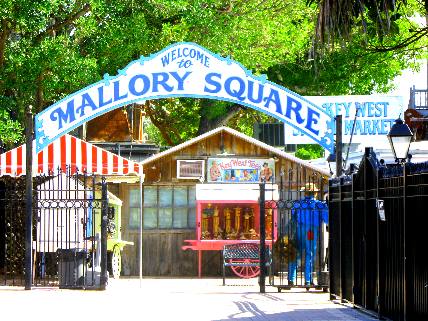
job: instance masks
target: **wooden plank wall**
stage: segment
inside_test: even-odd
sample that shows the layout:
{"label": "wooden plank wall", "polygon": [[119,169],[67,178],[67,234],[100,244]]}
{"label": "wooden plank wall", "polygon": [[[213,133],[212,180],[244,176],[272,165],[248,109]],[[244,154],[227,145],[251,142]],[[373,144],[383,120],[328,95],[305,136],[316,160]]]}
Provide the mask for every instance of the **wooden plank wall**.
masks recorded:
{"label": "wooden plank wall", "polygon": [[145,165],[144,169],[145,177],[145,184],[172,183],[177,182],[176,175],[176,159],[207,159],[211,157],[217,157],[223,151],[235,155],[230,157],[244,157],[267,158],[273,157],[276,159],[275,170],[276,181],[278,184],[281,170],[284,174],[283,180],[288,182],[290,169],[292,169],[293,173],[292,180],[296,182],[301,181],[309,181],[314,174],[318,174],[316,171],[296,163],[288,159],[275,156],[269,151],[227,133],[222,135],[218,134],[208,138],[172,154],[170,154],[161,159],[156,160],[149,164]]}
{"label": "wooden plank wall", "polygon": [[[198,272],[197,257],[197,252],[190,250],[183,251],[181,248],[184,244],[184,240],[192,239],[196,239],[196,233],[194,229],[175,229],[171,230],[158,229],[154,230],[143,230],[143,264],[142,275],[147,276],[197,276]],[[123,202],[122,211],[122,239],[129,241],[134,242],[134,246],[126,245],[122,253],[123,275],[130,275],[134,276],[139,275],[139,229],[129,229],[129,203],[128,190],[131,188],[138,188],[138,185],[129,184],[121,184],[119,195]],[[208,276],[220,275],[221,271],[221,265],[219,252],[203,253],[203,275]]]}
{"label": "wooden plank wall", "polygon": [[[151,231],[143,230],[143,266],[142,273],[146,276],[197,276],[197,253],[193,251],[183,251],[181,248],[184,239],[195,239],[195,231],[159,230],[153,230]],[[139,240],[138,233],[127,233],[127,240],[133,241],[135,245],[125,247],[123,255],[125,269],[124,273],[131,275],[139,275]]]}

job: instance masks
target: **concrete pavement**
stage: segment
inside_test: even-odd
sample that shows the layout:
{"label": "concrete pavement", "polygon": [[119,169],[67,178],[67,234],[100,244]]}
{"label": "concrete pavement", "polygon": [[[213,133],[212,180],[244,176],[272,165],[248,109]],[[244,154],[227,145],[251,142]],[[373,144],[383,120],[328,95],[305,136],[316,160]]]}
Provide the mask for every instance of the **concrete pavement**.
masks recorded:
{"label": "concrete pavement", "polygon": [[45,321],[54,320],[162,320],[193,320],[197,321],[214,320],[218,321],[234,319],[242,321],[262,321],[273,320],[308,321],[377,320],[353,308],[331,302],[328,294],[318,291],[294,290],[278,293],[276,288],[267,286],[265,294],[260,294],[257,279],[227,279],[227,286],[222,286],[222,279],[162,279],[144,278],[141,282],[137,279],[110,280],[107,291],[62,290],[55,288],[35,288],[31,291],[26,291],[21,288],[0,287],[0,320],[20,320],[26,318]]}

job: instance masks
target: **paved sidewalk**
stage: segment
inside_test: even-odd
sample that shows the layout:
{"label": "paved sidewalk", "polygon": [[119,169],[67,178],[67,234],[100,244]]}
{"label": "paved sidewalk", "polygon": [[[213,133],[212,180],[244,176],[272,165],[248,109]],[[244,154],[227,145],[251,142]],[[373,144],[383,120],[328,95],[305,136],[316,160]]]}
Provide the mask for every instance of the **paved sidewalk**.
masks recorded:
{"label": "paved sidewalk", "polygon": [[222,279],[150,279],[142,279],[141,289],[139,279],[111,280],[107,291],[60,290],[56,288],[36,288],[31,291],[25,291],[20,288],[0,287],[0,311],[2,320],[20,320],[26,318],[45,321],[54,320],[128,320],[129,316],[133,320],[179,320],[194,321],[216,320],[265,321],[269,320],[278,321],[288,320],[293,321],[303,320],[308,321],[371,320],[375,319],[355,309],[331,302],[328,294],[317,291],[295,290],[278,293],[276,288],[267,285],[265,294],[260,294],[257,280],[227,279],[227,286],[222,286]]}

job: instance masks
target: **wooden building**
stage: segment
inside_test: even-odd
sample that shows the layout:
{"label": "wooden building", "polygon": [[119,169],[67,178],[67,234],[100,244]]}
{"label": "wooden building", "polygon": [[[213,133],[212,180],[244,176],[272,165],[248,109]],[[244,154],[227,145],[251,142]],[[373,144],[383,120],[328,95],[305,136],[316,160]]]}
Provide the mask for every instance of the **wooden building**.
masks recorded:
{"label": "wooden building", "polygon": [[[298,190],[299,181],[309,181],[314,175],[326,182],[329,173],[319,169],[309,163],[227,127],[221,127],[150,157],[142,162],[145,176],[143,187],[143,261],[142,268],[144,276],[196,276],[198,272],[198,260],[197,251],[181,250],[186,240],[195,240],[197,216],[201,210],[199,197],[205,197],[205,206],[208,197],[222,194],[221,198],[227,197],[232,204],[235,197],[244,199],[252,193],[250,207],[257,203],[254,199],[259,194],[244,190],[250,185],[257,186],[261,175],[260,164],[269,164],[272,170],[268,181],[277,188],[281,181],[287,181],[288,186],[281,186],[293,194]],[[135,242],[136,246],[125,248],[122,258],[122,275],[139,275],[139,239],[140,205],[139,184],[129,184],[120,184],[119,197],[123,201],[122,230],[123,239]],[[221,275],[221,259],[219,251],[209,251],[203,256],[202,267],[202,275]],[[213,162],[224,163],[220,179],[211,168]],[[327,184],[318,188],[325,189]]]}

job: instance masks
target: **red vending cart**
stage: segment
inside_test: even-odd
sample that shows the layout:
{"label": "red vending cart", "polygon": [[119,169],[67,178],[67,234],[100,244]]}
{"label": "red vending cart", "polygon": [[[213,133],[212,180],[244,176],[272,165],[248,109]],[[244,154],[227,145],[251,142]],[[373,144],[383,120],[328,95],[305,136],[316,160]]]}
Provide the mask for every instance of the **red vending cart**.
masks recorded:
{"label": "red vending cart", "polygon": [[[259,197],[260,195],[259,184],[196,184],[196,240],[185,240],[186,245],[182,247],[183,251],[189,249],[198,251],[198,276],[201,277],[202,267],[202,253],[207,250],[216,251],[222,250],[225,244],[232,244],[242,242],[249,242],[260,243],[260,212]],[[277,209],[265,209],[266,235],[266,244],[272,247],[272,240],[275,241],[277,237]],[[266,201],[273,200],[278,200],[278,186],[275,184],[266,184],[266,193],[265,197]],[[247,278],[257,276],[259,271],[256,267],[252,269],[247,269],[243,272],[236,269],[232,269],[236,275]]]}

